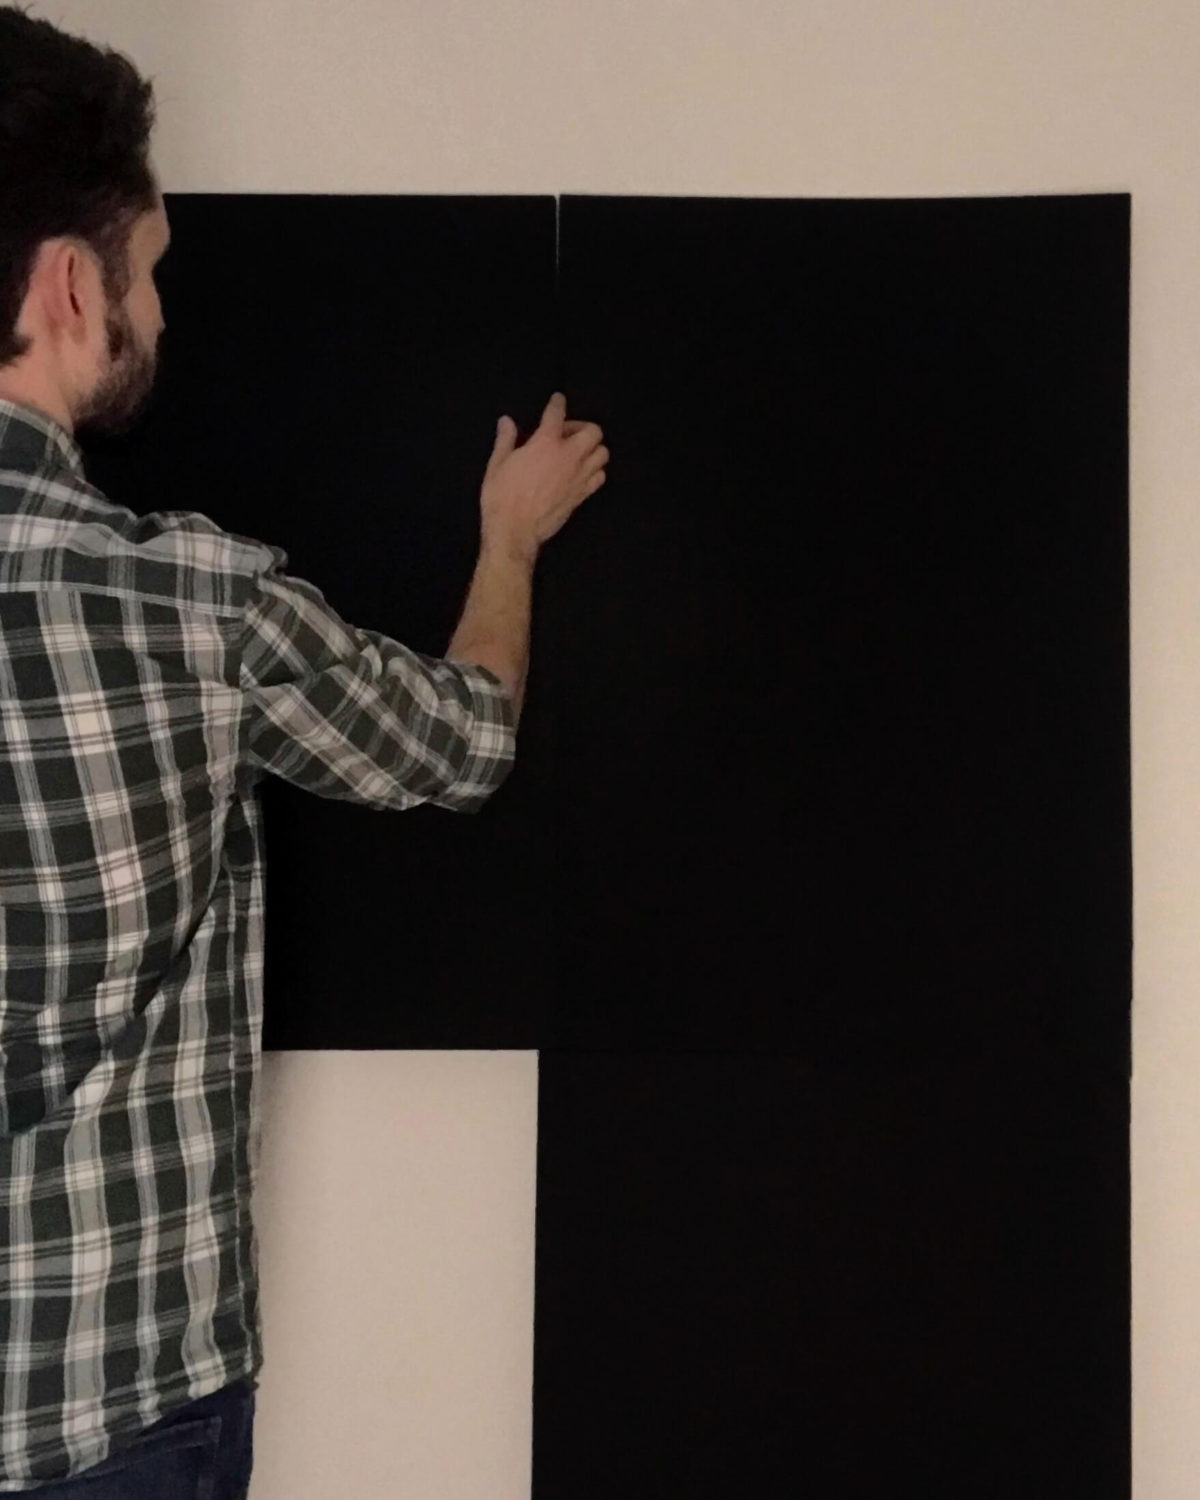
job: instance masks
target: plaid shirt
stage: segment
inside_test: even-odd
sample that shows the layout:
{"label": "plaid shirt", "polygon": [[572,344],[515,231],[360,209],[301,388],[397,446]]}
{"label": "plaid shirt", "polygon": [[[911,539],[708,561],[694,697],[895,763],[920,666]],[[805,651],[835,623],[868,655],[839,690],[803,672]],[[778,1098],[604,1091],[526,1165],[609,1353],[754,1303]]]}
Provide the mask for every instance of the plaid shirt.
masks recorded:
{"label": "plaid shirt", "polygon": [[0,1380],[0,1492],[22,1491],[87,1470],[178,1406],[261,1369],[262,1351],[252,1199],[258,1159],[265,881],[257,782],[270,772],[320,795],[392,811],[427,802],[458,811],[477,811],[506,776],[516,752],[512,701],[491,671],[423,656],[382,635],[344,624],[313,585],[283,574],[283,550],[226,532],[201,513],[167,510],[139,517],[86,483],[79,446],[62,425],[28,407],[0,400]]}

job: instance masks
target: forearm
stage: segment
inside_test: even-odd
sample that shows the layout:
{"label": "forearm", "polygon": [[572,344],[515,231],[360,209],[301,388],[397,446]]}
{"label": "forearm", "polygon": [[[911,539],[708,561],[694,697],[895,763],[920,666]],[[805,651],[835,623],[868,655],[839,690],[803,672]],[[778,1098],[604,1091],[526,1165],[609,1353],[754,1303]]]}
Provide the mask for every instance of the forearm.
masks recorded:
{"label": "forearm", "polygon": [[528,670],[532,588],[536,551],[485,537],[460,620],[446,653],[447,659],[480,665],[496,673],[512,697],[519,722]]}

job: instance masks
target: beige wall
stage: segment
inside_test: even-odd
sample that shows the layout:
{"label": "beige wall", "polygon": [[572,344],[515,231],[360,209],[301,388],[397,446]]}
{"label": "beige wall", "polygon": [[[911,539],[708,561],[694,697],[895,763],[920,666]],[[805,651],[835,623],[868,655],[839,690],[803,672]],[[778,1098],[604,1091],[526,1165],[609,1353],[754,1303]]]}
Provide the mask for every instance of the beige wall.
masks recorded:
{"label": "beige wall", "polygon": [[[508,0],[42,0],[37,13],[125,49],[157,79],[161,116],[156,155],[166,190],[889,197],[1125,190],[1133,193],[1132,464],[1132,629],[1136,999],[1133,1141],[1135,1495],[1141,1500],[1193,1500],[1200,1468],[1200,838],[1200,506],[1194,497],[1200,446],[1200,5],[1182,0]],[[267,1357],[260,1402],[255,1500],[302,1500],[340,1491],[444,1500],[522,1500],[529,1492],[535,1057],[522,1053],[272,1055],[266,1062],[261,1240]]]}

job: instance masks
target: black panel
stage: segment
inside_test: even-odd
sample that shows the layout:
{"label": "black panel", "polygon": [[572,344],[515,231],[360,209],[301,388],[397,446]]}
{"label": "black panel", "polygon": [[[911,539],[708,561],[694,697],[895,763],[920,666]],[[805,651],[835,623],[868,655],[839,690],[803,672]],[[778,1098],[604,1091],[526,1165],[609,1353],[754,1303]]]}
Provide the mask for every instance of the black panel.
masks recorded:
{"label": "black panel", "polygon": [[1040,1068],[818,1067],[794,1057],[542,1054],[540,1059],[533,1500],[676,1496],[846,1500],[912,1492],[932,1500],[1128,1500],[1130,1480],[1129,1358],[1128,1081],[1120,1069],[1073,1073]]}
{"label": "black panel", "polygon": [[270,1046],[793,1047],[817,1058],[1022,1056],[1030,1046],[1107,1059],[1127,1046],[1131,976],[1126,435],[1129,197],[906,201],[563,198],[559,300],[555,307],[552,200],[167,195],[173,225],[162,377],[156,409],[134,437],[88,454],[93,478],[133,508],[186,507],[289,549],[291,571],[314,580],[347,618],[438,654],[448,643],[475,559],[478,488],[501,408],[530,430],[555,383],[568,391],[570,413],[601,421],[611,453],[608,483],[551,543],[539,565],[530,686],[515,774],[477,818],[421,808],[397,822],[268,780],[268,969]]}
{"label": "black panel", "polygon": [[[314,582],[343,618],[433,655],[445,654],[477,558],[479,490],[501,412],[509,412],[528,433],[551,392],[555,206],[551,198],[165,194],[173,241],[161,278],[166,328],[153,407],[129,437],[85,445],[89,478],[133,510],[198,509],[229,530],[285,547],[289,572]],[[551,724],[535,658],[521,728],[519,762],[484,810],[469,816],[426,807],[399,814],[314,796],[272,777],[261,783],[267,847],[266,1048],[535,1047],[533,1012],[549,984],[550,828],[544,816],[553,757]]]}
{"label": "black panel", "polygon": [[1117,196],[864,202],[564,197],[561,210],[560,304],[570,409],[602,423],[611,452],[608,484],[572,520],[543,560],[543,645],[559,729],[557,803],[563,997],[538,1033],[544,1046],[789,1047],[829,1059],[1010,1056],[1041,1046],[1108,1059],[1126,1048],[1131,984],[1128,649],[1127,410],[1129,197]]}

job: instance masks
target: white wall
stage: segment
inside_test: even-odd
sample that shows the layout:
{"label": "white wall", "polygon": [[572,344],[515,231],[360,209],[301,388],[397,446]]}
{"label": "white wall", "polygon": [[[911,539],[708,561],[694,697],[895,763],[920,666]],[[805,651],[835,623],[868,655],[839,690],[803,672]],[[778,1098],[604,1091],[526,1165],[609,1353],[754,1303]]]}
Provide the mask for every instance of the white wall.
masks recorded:
{"label": "white wall", "polygon": [[[1135,900],[1134,1259],[1134,1457],[1137,1500],[1193,1500],[1200,1457],[1200,1104],[1200,507],[1193,494],[1200,458],[1200,12],[1194,0],[507,0],[42,0],[36,13],[128,51],[156,80],[161,114],[155,156],[166,190],[889,197],[1125,190],[1133,193],[1132,460],[1132,671]],[[260,1401],[255,1500],[305,1500],[339,1490],[442,1500],[524,1500],[529,1488],[535,1060],[529,1053],[272,1055],[266,1061],[261,1237],[266,1358]]]}

